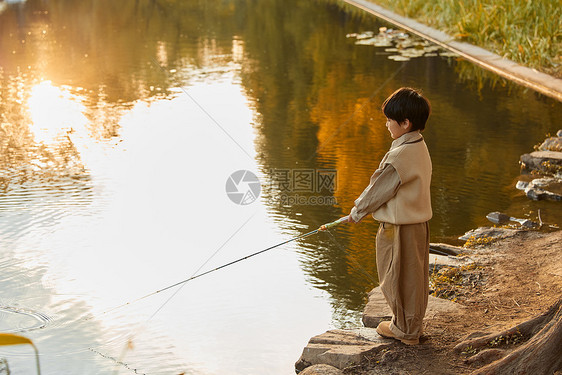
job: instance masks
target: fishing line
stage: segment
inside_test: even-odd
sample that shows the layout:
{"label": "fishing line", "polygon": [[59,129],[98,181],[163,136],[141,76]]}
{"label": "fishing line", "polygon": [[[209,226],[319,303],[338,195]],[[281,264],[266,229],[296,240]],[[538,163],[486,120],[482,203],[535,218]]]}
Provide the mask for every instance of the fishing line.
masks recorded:
{"label": "fishing line", "polygon": [[[195,271],[193,273],[191,277],[195,276],[227,243],[229,243],[232,238],[256,215],[254,213],[219,247],[203,264],[201,264],[199,268]],[[173,298],[178,294],[185,285],[185,283],[183,283],[180,288],[177,289],[158,309],[152,314],[148,320],[149,321]]]}
{"label": "fishing line", "polygon": [[[335,221],[323,225],[319,228],[304,234],[297,236],[264,249],[227,263],[210,270],[192,276],[188,278],[175,283],[138,298],[134,300],[115,307],[102,313],[101,316],[115,310],[135,303],[157,294],[181,285],[193,280],[227,267],[261,254],[291,242],[302,239],[333,227],[347,220],[347,215]],[[162,306],[151,316],[153,317],[163,306]]]}
{"label": "fishing line", "polygon": [[[290,239],[256,252],[222,265],[213,269],[207,271],[200,274],[196,274],[186,279],[173,284],[126,303],[113,308],[102,313],[103,315],[115,310],[132,304],[162,292],[181,285],[181,287],[160,306],[152,315],[148,320],[150,320],[176,295],[187,282],[227,267],[281,246],[296,240],[305,238],[321,231],[325,231],[343,222],[347,221],[347,215],[333,222],[323,225],[319,228],[304,234],[294,237]],[[239,232],[254,215],[252,215],[249,219],[222,244],[198,269],[195,273],[196,273],[229,242],[231,238]],[[122,364],[129,368],[126,364],[116,360],[112,357],[107,356],[96,349],[88,348],[93,352],[97,353],[103,357],[112,359],[118,364]],[[129,337],[129,342],[132,341],[133,334]]]}

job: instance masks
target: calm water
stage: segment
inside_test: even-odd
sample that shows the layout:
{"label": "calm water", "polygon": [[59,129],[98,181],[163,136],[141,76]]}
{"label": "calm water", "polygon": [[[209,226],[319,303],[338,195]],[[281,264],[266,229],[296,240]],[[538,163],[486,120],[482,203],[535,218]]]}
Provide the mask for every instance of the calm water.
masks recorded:
{"label": "calm water", "polygon": [[[191,276],[304,233],[346,214],[391,143],[379,106],[399,86],[421,87],[434,108],[425,135],[434,162],[432,241],[453,242],[466,231],[486,223],[485,214],[499,210],[515,216],[535,215],[540,207],[543,221],[561,224],[561,213],[556,203],[530,201],[514,188],[519,173],[518,158],[560,127],[562,104],[502,82],[492,85],[473,78],[487,75],[457,59],[436,54],[403,62],[390,60],[384,47],[358,45],[346,34],[376,30],[388,25],[333,2],[284,0],[48,1],[0,2],[0,331],[24,334],[37,344],[44,374],[182,374],[289,374],[309,338],[332,328],[358,325],[366,293],[377,283],[374,259],[374,232],[377,226],[372,220],[300,240],[180,286],[122,306]],[[235,205],[224,190],[228,177],[239,169],[256,173],[262,188],[259,200],[247,205]],[[13,373],[32,373],[34,363],[30,347],[0,347],[0,358],[6,358]]]}

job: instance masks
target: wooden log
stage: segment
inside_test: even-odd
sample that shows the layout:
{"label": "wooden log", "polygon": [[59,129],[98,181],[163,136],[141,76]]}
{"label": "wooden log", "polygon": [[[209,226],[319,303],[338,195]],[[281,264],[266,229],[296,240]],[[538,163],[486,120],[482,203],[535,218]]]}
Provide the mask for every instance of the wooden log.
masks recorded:
{"label": "wooden log", "polygon": [[430,243],[430,253],[433,249],[437,254],[444,255],[448,255],[457,256],[466,251],[467,250],[460,247],[442,243]]}

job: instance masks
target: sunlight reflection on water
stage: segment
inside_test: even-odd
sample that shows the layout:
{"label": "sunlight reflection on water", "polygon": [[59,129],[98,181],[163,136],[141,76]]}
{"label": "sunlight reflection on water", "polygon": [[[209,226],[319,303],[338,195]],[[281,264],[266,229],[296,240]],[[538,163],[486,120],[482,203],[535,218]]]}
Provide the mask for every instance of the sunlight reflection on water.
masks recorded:
{"label": "sunlight reflection on water", "polygon": [[[1,232],[5,244],[28,268],[39,264],[46,268],[41,278],[51,291],[44,291],[43,303],[28,294],[11,293],[19,306],[29,306],[53,315],[53,322],[40,331],[24,330],[42,348],[48,345],[52,350],[42,349],[44,367],[53,371],[62,363],[48,357],[51,353],[76,360],[96,354],[86,362],[93,368],[85,373],[99,373],[98,363],[124,350],[132,362],[138,361],[144,370],[151,368],[158,373],[166,373],[166,367],[155,368],[150,358],[166,359],[171,363],[205,363],[203,373],[237,364],[241,371],[252,370],[254,365],[230,349],[240,341],[237,327],[244,326],[244,351],[260,351],[263,345],[263,334],[278,336],[286,329],[274,322],[293,313],[289,301],[308,300],[311,291],[302,290],[298,266],[293,257],[287,258],[287,249],[269,257],[275,268],[248,263],[215,279],[201,280],[170,299],[171,291],[114,312],[108,310],[189,276],[223,244],[227,244],[204,268],[209,269],[285,239],[266,216],[266,208],[260,204],[244,207],[231,204],[224,190],[227,177],[235,170],[244,169],[258,172],[252,155],[254,138],[247,130],[253,115],[241,88],[230,74],[221,73],[216,79],[185,88],[168,97],[148,102],[140,100],[123,110],[119,122],[119,142],[101,143],[92,138],[79,97],[44,81],[32,88],[29,101],[34,139],[45,149],[54,150],[68,143],[75,152],[72,160],[87,177],[85,186],[61,172],[52,185],[45,184],[45,173],[57,162],[38,164],[39,178],[30,184],[12,184],[10,195],[0,202],[10,223]],[[260,296],[275,293],[277,283],[292,273],[291,287],[285,281],[280,295],[264,309]],[[325,320],[317,320],[319,328],[305,327],[312,333],[330,324],[328,315]],[[290,363],[298,353],[298,345],[291,346],[285,363]],[[156,347],[141,341],[148,331],[162,337],[149,339]],[[315,316],[324,309],[322,300],[316,307],[308,307]],[[70,335],[74,346],[65,349],[63,338]],[[226,136],[218,125],[223,126],[236,142]],[[216,352],[225,353],[221,361],[216,361]],[[250,219],[247,226],[240,228],[243,219]],[[240,233],[229,241],[228,237],[239,229]],[[88,325],[93,316],[96,328]],[[212,325],[201,324],[209,320],[215,321]]]}
{"label": "sunlight reflection on water", "polygon": [[31,88],[30,97],[28,101],[28,106],[31,119],[29,126],[36,142],[44,144],[51,144],[55,143],[56,139],[69,133],[76,133],[83,137],[87,136],[85,127],[89,120],[84,116],[85,108],[79,101],[80,98],[71,94],[67,91],[53,86],[50,81],[44,81]]}
{"label": "sunlight reflection on water", "polygon": [[[0,329],[25,333],[39,346],[44,374],[98,374],[113,373],[274,374],[289,373],[309,338],[331,328],[358,325],[367,290],[376,285],[374,238],[376,224],[372,220],[299,240],[178,287],[138,299],[194,275],[307,232],[346,213],[390,144],[379,105],[399,85],[422,86],[435,105],[429,128],[424,133],[434,161],[434,216],[431,235],[442,241],[482,222],[487,209],[531,210],[537,207],[512,189],[518,158],[557,121],[560,105],[502,86],[475,91],[458,79],[456,61],[423,56],[401,64],[389,60],[389,52],[374,46],[357,46],[346,34],[378,29],[381,21],[349,14],[334,6],[321,7],[318,2],[265,0],[258,2],[207,0],[203,2],[170,1],[155,3],[147,0],[115,2],[104,0],[58,3],[29,0],[23,4],[6,6],[0,13],[0,239]],[[337,170],[337,190],[321,192],[336,203],[295,205],[280,203],[275,172],[316,171]],[[262,183],[262,196],[245,207],[231,202],[226,193],[226,180],[237,170],[253,171]],[[31,355],[16,348],[0,348],[0,358],[7,357],[14,369],[27,366]]]}

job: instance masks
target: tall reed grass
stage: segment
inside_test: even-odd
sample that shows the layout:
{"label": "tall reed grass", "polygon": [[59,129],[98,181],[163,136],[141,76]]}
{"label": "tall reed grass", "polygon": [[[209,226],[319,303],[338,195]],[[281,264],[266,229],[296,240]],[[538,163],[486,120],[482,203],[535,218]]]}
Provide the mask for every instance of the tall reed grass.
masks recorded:
{"label": "tall reed grass", "polygon": [[457,38],[485,48],[514,61],[558,77],[562,77],[562,8],[560,0],[370,0],[399,14],[412,18],[453,35]]}

